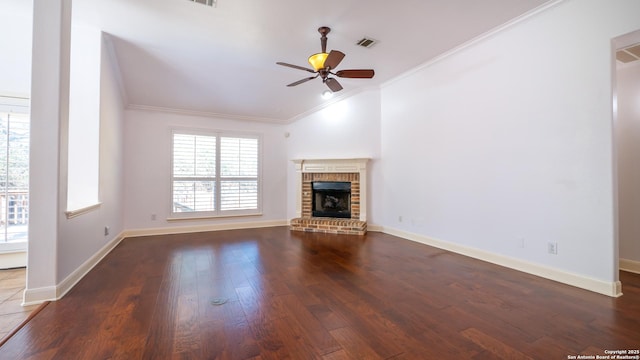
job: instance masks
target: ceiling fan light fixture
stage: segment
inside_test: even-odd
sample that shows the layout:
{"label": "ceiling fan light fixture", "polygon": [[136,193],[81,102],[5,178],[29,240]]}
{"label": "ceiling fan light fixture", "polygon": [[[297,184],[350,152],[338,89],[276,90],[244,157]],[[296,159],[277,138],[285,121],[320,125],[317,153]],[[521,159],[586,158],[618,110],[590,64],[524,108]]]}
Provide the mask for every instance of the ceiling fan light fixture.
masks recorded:
{"label": "ceiling fan light fixture", "polygon": [[189,0],[191,1],[213,7],[217,7],[217,0]]}
{"label": "ceiling fan light fixture", "polygon": [[322,98],[325,99],[329,99],[333,97],[333,92],[329,90],[324,90],[322,93]]}
{"label": "ceiling fan light fixture", "polygon": [[315,71],[317,71],[323,68],[324,68],[324,63],[329,54],[324,52],[322,53],[317,53],[313,55],[311,55],[308,59],[309,64],[313,67]]}

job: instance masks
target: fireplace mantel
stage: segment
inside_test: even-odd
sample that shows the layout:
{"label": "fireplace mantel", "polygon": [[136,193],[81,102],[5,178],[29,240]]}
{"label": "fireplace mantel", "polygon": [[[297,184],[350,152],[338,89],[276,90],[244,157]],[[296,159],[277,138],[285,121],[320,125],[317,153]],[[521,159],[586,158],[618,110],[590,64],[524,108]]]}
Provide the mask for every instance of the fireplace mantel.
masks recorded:
{"label": "fireplace mantel", "polygon": [[[303,173],[360,173],[361,176],[366,175],[366,166],[369,159],[367,158],[358,158],[354,159],[312,159],[292,160],[296,166],[296,171]],[[362,182],[366,177],[361,177]]]}
{"label": "fireplace mantel", "polygon": [[367,170],[368,158],[354,158],[352,159],[300,159],[292,160],[295,165],[296,173],[296,217],[302,217],[302,195],[303,197],[302,176],[303,173],[320,173],[324,174],[349,173],[355,173],[359,174],[359,185],[360,189],[359,208],[359,215],[358,220],[366,222],[367,216]]}

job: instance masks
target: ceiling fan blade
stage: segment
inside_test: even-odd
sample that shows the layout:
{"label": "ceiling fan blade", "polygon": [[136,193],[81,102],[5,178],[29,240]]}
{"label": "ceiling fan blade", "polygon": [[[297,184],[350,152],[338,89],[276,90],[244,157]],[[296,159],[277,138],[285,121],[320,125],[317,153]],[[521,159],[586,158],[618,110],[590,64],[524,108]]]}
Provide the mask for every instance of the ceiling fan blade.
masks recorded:
{"label": "ceiling fan blade", "polygon": [[346,78],[373,78],[374,74],[375,74],[373,69],[354,69],[350,70],[345,70],[337,71],[335,74],[336,76]]}
{"label": "ceiling fan blade", "polygon": [[317,76],[302,79],[287,85],[289,87],[297,86],[298,85],[308,81],[316,78],[318,76],[316,75]]}
{"label": "ceiling fan blade", "polygon": [[280,65],[297,69],[307,71],[313,73],[317,72],[311,69],[300,66],[295,65],[282,62],[276,62],[276,64]]}
{"label": "ceiling fan blade", "polygon": [[339,64],[345,56],[345,54],[341,52],[336,50],[332,50],[329,54],[327,58],[325,59],[324,66],[326,68],[335,69]]}
{"label": "ceiling fan blade", "polygon": [[325,81],[325,83],[329,88],[332,92],[337,92],[343,89],[343,88],[337,80],[333,78],[327,78]]}

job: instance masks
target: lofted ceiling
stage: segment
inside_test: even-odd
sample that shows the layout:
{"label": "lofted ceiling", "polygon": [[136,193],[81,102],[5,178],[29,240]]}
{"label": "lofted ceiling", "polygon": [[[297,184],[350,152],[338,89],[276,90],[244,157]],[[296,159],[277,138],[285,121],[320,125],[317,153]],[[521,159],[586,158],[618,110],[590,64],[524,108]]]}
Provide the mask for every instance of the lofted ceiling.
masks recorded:
{"label": "lofted ceiling", "polygon": [[[545,0],[415,0],[384,1],[327,0],[322,3],[296,0],[216,0],[213,7],[187,0],[73,0],[74,21],[99,28],[108,34],[119,67],[126,103],[129,108],[165,110],[230,118],[287,123],[324,105],[320,93],[327,88],[319,78],[291,88],[285,85],[309,76],[306,71],[275,65],[279,61],[307,67],[307,56],[320,51],[320,35],[317,30],[321,25],[330,27],[327,50],[339,50],[347,54],[337,69],[374,68],[376,76],[372,79],[338,79],[345,89],[334,94],[345,97],[365,89],[378,86],[456,47],[551,1]],[[355,44],[364,37],[378,40],[368,49]]]}

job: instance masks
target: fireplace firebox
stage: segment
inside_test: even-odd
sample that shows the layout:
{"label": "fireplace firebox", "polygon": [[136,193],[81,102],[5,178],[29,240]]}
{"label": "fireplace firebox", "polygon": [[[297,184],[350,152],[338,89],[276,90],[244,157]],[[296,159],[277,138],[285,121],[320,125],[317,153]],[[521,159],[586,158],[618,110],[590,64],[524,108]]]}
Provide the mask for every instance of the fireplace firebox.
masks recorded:
{"label": "fireplace firebox", "polygon": [[312,182],[312,217],[351,218],[351,182],[322,181]]}

